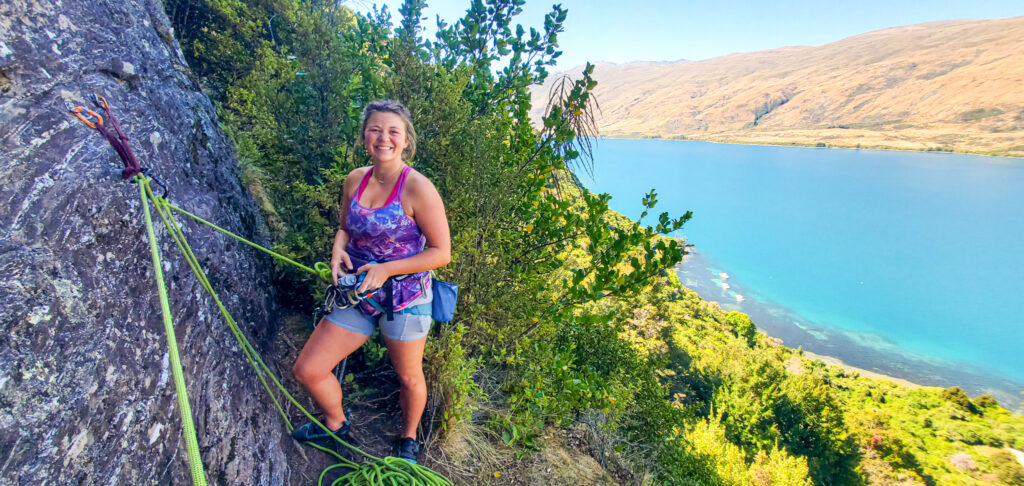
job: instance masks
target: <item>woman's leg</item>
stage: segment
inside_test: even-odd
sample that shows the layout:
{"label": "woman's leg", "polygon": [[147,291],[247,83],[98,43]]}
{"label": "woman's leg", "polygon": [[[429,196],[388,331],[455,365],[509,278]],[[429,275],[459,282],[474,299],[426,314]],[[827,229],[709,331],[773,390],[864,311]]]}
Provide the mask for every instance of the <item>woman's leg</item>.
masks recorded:
{"label": "woman's leg", "polygon": [[427,392],[422,363],[426,337],[413,341],[401,341],[384,337],[394,367],[400,379],[400,402],[403,419],[403,428],[401,436],[415,439],[418,426],[426,405]]}
{"label": "woman's leg", "polygon": [[312,397],[325,413],[325,425],[332,430],[338,429],[346,420],[342,404],[342,389],[332,371],[338,363],[365,343],[369,336],[345,329],[326,320],[321,320],[302,350],[294,366],[293,373],[297,380],[306,387]]}

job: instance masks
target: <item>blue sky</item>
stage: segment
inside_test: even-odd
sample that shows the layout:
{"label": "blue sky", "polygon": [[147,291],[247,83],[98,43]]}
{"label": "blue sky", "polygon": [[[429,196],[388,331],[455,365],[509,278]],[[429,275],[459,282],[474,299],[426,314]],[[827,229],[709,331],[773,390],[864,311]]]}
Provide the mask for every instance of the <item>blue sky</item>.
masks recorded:
{"label": "blue sky", "polygon": [[[558,41],[563,52],[558,64],[558,69],[567,69],[593,60],[609,62],[699,60],[736,52],[746,52],[795,45],[821,45],[857,34],[889,27],[941,20],[1014,17],[1024,15],[1024,0],[891,0],[825,1],[799,0],[637,1],[630,4],[620,0],[563,0],[560,4],[569,11],[564,31]],[[436,14],[450,22],[460,18],[470,4],[470,0],[428,0],[429,6],[425,12],[427,33],[432,37]],[[526,27],[541,26],[544,14],[550,11],[553,1],[528,0],[518,21]],[[396,22],[401,0],[350,0],[344,3],[364,12],[374,3],[387,4]]]}

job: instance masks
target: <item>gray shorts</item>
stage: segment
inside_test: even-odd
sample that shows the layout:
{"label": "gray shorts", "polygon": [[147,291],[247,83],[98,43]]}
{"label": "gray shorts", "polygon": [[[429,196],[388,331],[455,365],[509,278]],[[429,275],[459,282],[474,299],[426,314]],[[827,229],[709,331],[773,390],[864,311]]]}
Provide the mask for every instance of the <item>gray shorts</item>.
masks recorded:
{"label": "gray shorts", "polygon": [[400,311],[393,313],[394,321],[388,321],[384,312],[374,318],[366,315],[356,307],[345,309],[335,309],[324,318],[328,321],[344,329],[368,336],[373,334],[375,323],[380,326],[382,334],[389,339],[400,341],[413,341],[421,339],[428,335],[432,322],[431,310],[432,306],[432,289],[428,287],[425,293]]}

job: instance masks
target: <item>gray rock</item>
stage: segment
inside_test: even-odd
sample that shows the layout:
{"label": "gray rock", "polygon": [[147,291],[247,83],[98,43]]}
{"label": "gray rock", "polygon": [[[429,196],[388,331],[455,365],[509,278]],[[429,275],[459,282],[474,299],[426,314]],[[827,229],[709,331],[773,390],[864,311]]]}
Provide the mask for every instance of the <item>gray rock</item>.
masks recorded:
{"label": "gray rock", "polygon": [[[64,111],[64,100],[87,106],[86,94],[95,92],[107,97],[143,166],[149,166],[170,185],[172,202],[254,240],[266,241],[259,211],[237,179],[237,162],[228,140],[218,127],[213,107],[189,74],[159,0],[5,0],[0,3],[0,355],[0,484],[190,484],[182,433],[137,186],[120,179],[121,163],[105,139]],[[184,369],[208,480],[212,484],[283,484],[293,482],[287,456],[300,454],[217,312],[158,222],[157,228]],[[268,257],[194,224],[185,224],[185,231],[221,296],[260,349],[268,349],[276,332]]]}

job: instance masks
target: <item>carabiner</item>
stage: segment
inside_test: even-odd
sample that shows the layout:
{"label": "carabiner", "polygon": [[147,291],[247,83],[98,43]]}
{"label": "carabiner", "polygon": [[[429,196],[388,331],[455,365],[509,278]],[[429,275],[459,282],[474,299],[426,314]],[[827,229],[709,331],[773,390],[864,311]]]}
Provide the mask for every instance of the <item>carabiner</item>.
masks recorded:
{"label": "carabiner", "polygon": [[103,125],[103,118],[97,113],[80,106],[77,106],[70,110],[70,111],[84,123],[94,129],[98,129],[96,125]]}
{"label": "carabiner", "polygon": [[325,294],[324,300],[320,310],[324,314],[330,314],[333,310],[336,304],[337,296],[336,288],[333,284],[326,289]]}
{"label": "carabiner", "polygon": [[108,103],[104,97],[95,93],[91,93],[93,94],[88,95],[89,99],[100,108],[105,110],[109,110]]}
{"label": "carabiner", "polygon": [[149,178],[163,189],[163,194],[162,192],[161,198],[166,199],[169,191],[168,187],[159,177],[152,173],[151,168],[143,168],[141,173]]}

